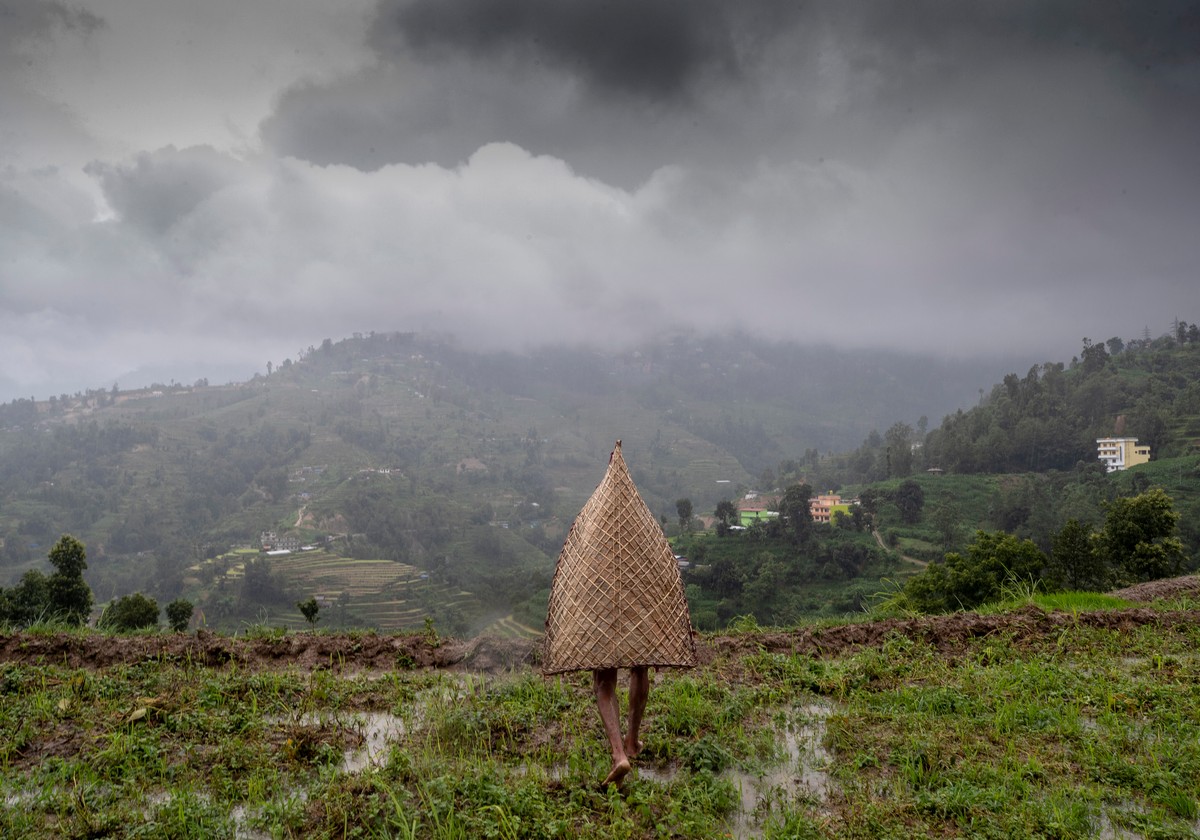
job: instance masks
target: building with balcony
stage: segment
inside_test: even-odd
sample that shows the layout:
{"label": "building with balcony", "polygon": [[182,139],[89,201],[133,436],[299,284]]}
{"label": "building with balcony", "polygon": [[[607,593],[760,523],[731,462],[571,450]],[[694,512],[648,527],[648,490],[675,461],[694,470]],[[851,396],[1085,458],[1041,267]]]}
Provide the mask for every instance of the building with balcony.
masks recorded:
{"label": "building with balcony", "polygon": [[1129,467],[1148,462],[1150,458],[1150,449],[1149,445],[1137,446],[1137,438],[1121,438],[1114,437],[1097,439],[1098,457],[1105,465],[1107,472],[1124,470]]}
{"label": "building with balcony", "polygon": [[833,514],[839,511],[849,514],[849,503],[842,500],[839,494],[832,493],[818,495],[810,501],[810,511],[815,522],[826,523],[831,523]]}

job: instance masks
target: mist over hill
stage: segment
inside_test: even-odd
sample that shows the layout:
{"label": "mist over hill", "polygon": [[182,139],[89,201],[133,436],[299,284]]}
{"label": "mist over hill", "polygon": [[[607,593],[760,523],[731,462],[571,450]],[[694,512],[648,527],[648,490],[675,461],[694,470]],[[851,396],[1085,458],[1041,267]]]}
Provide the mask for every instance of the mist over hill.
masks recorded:
{"label": "mist over hill", "polygon": [[[277,562],[272,569],[224,555],[238,545],[258,550],[264,532],[291,536],[341,557],[384,560],[407,568],[378,584],[395,588],[393,603],[414,601],[403,581],[429,581],[420,609],[459,604],[458,592],[486,593],[502,612],[534,593],[548,577],[566,528],[600,477],[611,445],[621,437],[638,486],[656,514],[674,520],[676,499],[690,497],[699,513],[759,485],[782,460],[849,449],[874,429],[949,413],[977,401],[981,383],[995,380],[1006,365],[768,342],[736,334],[718,339],[679,334],[620,354],[561,347],[525,354],[479,354],[444,336],[375,333],[319,343],[240,384],[162,382],[143,389],[104,388],[0,405],[0,585],[8,585],[44,560],[45,547],[67,531],[89,546],[88,577],[100,601],[138,589],[166,598],[189,592],[209,604],[208,618],[252,614],[264,604],[286,608],[298,586],[334,596],[348,591],[346,580],[322,580]],[[373,619],[342,604],[347,620]]]}

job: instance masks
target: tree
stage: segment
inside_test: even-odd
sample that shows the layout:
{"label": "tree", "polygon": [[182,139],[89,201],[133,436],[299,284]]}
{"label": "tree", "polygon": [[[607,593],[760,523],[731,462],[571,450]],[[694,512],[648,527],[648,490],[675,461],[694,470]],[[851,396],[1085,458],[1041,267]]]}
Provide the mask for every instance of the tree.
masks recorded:
{"label": "tree", "polygon": [[716,507],[714,515],[717,520],[716,531],[718,536],[724,536],[727,532],[730,526],[737,523],[738,515],[738,511],[736,506],[732,501],[726,500],[722,500]]}
{"label": "tree", "polygon": [[1102,555],[1097,546],[1097,537],[1091,525],[1082,524],[1072,517],[1052,538],[1050,559],[1047,568],[1047,580],[1055,586],[1078,591],[1104,591],[1111,582],[1111,575]]}
{"label": "tree", "polygon": [[1110,567],[1118,572],[1124,580],[1136,582],[1153,580],[1179,574],[1184,557],[1182,542],[1175,536],[1179,515],[1174,511],[1172,499],[1159,487],[1136,496],[1119,498],[1108,505],[1100,542],[1104,556]]}
{"label": "tree", "polygon": [[158,603],[152,598],[139,592],[120,597],[109,604],[103,611],[97,624],[99,628],[120,632],[128,632],[157,626],[159,611]]}
{"label": "tree", "polygon": [[312,628],[319,619],[319,605],[314,596],[305,601],[299,602],[296,605],[307,622]]}
{"label": "tree", "polygon": [[34,569],[26,572],[16,586],[5,589],[0,588],[0,624],[7,624],[16,627],[27,627],[45,617],[49,611],[49,602],[48,579],[42,572]]}
{"label": "tree", "polygon": [[1104,342],[1094,344],[1086,336],[1083,340],[1083,348],[1081,352],[1082,365],[1084,376],[1090,376],[1104,369],[1109,360],[1109,355]]}
{"label": "tree", "polygon": [[1156,407],[1149,407],[1143,410],[1138,410],[1131,419],[1133,427],[1141,444],[1150,447],[1155,458],[1158,454],[1171,438],[1168,416],[1164,411]]}
{"label": "tree", "polygon": [[194,610],[194,605],[186,599],[179,598],[169,603],[165,609],[165,614],[171,630],[178,633],[185,632],[189,626]]}
{"label": "tree", "polygon": [[780,502],[780,517],[782,524],[791,534],[794,542],[801,543],[807,540],[812,530],[812,517],[811,508],[812,488],[806,483],[788,485]]}
{"label": "tree", "polygon": [[68,577],[79,577],[87,567],[85,546],[78,540],[68,535],[63,535],[51,549],[48,555],[49,561],[58,574]]}
{"label": "tree", "polygon": [[872,516],[878,512],[880,503],[885,497],[884,493],[878,489],[871,487],[867,487],[861,492],[859,498],[859,502],[864,512]]}
{"label": "tree", "polygon": [[893,500],[902,521],[907,524],[914,524],[920,520],[924,502],[924,493],[920,485],[912,479],[908,479],[900,484],[893,495]]}
{"label": "tree", "polygon": [[904,423],[897,421],[886,433],[888,477],[905,477],[911,474],[913,462],[912,447],[912,428]]}
{"label": "tree", "polygon": [[681,498],[676,501],[676,507],[681,533],[690,531],[693,509],[692,502],[687,498]]}
{"label": "tree", "polygon": [[1011,581],[1022,581],[1039,577],[1047,559],[1034,543],[1000,531],[986,532],[981,530],[976,533],[975,541],[967,547],[966,555],[953,552],[946,554],[943,563],[930,565],[926,571],[909,579],[904,588],[904,595],[912,605],[923,612],[943,612],[955,609],[970,609],[1001,597],[1003,586]]}
{"label": "tree", "polygon": [[736,597],[741,593],[744,581],[743,576],[736,563],[727,556],[718,557],[708,568],[708,584],[715,593],[724,598]]}
{"label": "tree", "polygon": [[87,568],[85,547],[82,542],[68,535],[63,535],[49,552],[48,558],[56,570],[47,580],[47,605],[50,615],[68,624],[78,626],[86,622],[93,603],[92,593],[81,574]]}
{"label": "tree", "polygon": [[943,501],[934,508],[931,517],[933,525],[940,536],[942,551],[947,552],[958,542],[960,523],[962,516],[961,508],[952,498]]}

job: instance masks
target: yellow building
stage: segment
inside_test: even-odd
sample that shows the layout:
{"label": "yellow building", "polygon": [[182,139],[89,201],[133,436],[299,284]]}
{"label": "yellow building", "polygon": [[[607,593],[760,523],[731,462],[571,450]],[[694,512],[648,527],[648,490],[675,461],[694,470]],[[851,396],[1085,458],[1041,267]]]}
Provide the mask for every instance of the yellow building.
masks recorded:
{"label": "yellow building", "polygon": [[1098,457],[1105,465],[1108,472],[1127,469],[1128,467],[1148,462],[1150,458],[1150,449],[1149,445],[1137,446],[1137,438],[1104,438],[1097,439]]}
{"label": "yellow building", "polygon": [[839,494],[832,493],[821,494],[810,501],[810,511],[815,522],[831,523],[833,514],[840,511],[848,514],[850,505],[842,500]]}

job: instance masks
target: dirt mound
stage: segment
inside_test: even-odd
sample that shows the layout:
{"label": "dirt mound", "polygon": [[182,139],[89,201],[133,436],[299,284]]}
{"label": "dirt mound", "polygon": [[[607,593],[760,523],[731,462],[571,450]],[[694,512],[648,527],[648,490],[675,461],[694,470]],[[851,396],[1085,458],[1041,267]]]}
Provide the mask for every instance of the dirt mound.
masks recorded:
{"label": "dirt mound", "polygon": [[1127,632],[1147,624],[1170,626],[1200,620],[1200,611],[1159,612],[1144,608],[1073,613],[1047,612],[1032,606],[1015,612],[997,615],[966,613],[905,619],[894,619],[824,627],[807,627],[785,632],[768,632],[712,637],[705,646],[707,663],[721,655],[735,655],[754,650],[764,650],[768,652],[822,656],[836,655],[857,648],[881,646],[889,637],[897,635],[924,642],[944,653],[959,653],[973,640],[991,636],[1006,636],[1019,645],[1054,639],[1060,630],[1074,626]]}
{"label": "dirt mound", "polygon": [[[298,633],[252,638],[221,636],[201,629],[194,635],[111,636],[99,634],[0,633],[0,663],[49,664],[94,668],[157,660],[203,667],[219,667],[230,664],[253,669],[298,668],[309,670],[329,669],[338,672],[401,670],[424,668],[496,673],[537,666],[541,640],[516,640],[482,636],[467,640],[437,639],[423,635],[333,634]],[[1200,610],[1160,611],[1143,608],[1072,613],[1044,611],[1032,606],[1003,615],[958,614],[862,622],[851,624],[708,636],[698,639],[697,652],[700,666],[759,652],[832,656],[863,647],[878,647],[895,635],[923,642],[948,655],[962,652],[973,639],[1002,635],[1020,646],[1054,641],[1063,628],[1080,627],[1129,632],[1149,623],[1165,627],[1193,626],[1200,621]],[[1154,583],[1173,584],[1182,592],[1188,585],[1200,587],[1200,580],[1195,577]]]}
{"label": "dirt mound", "polygon": [[1200,575],[1191,575],[1182,577],[1158,580],[1138,584],[1112,592],[1110,594],[1128,601],[1139,603],[1149,603],[1156,600],[1176,598],[1182,596],[1195,596],[1200,595]]}
{"label": "dirt mound", "polygon": [[249,668],[272,668],[293,665],[306,669],[361,670],[405,669],[427,667],[452,667],[463,658],[449,645],[442,645],[423,636],[383,636],[372,634],[296,634],[251,638],[228,637],[201,630],[194,635],[109,636],[98,634],[0,634],[0,662],[49,663],[98,668],[156,660],[207,667],[218,667],[230,663]]}

